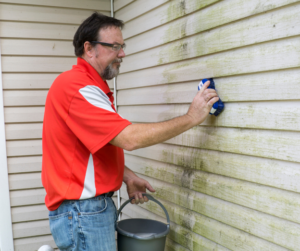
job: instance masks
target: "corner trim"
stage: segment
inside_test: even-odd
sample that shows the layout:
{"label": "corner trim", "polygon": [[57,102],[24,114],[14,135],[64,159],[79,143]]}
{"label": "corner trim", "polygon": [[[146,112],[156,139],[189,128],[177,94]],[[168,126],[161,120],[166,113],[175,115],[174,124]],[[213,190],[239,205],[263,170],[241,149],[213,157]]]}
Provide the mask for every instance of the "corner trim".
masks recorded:
{"label": "corner trim", "polygon": [[1,161],[0,176],[0,199],[1,203],[0,214],[0,251],[14,251],[13,237],[12,226],[11,211],[9,190],[8,173],[6,146],[5,128],[4,113],[3,90],[2,78],[1,51],[1,39],[0,42],[0,157]]}

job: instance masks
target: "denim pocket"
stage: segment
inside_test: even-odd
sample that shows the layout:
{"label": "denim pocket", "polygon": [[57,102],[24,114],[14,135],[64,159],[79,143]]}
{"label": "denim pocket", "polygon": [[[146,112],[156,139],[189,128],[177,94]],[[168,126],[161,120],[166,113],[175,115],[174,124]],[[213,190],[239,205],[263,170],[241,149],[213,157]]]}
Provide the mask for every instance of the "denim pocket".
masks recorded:
{"label": "denim pocket", "polygon": [[71,212],[67,212],[65,213],[53,216],[49,216],[50,228],[52,234],[55,242],[58,248],[62,251],[66,251],[70,250],[70,248],[74,247],[73,229],[72,226],[73,225],[72,218],[72,214]]}
{"label": "denim pocket", "polygon": [[88,200],[80,201],[80,215],[83,216],[88,216],[100,214],[106,210],[107,206],[107,202],[106,198],[102,198],[98,197],[98,199],[92,200]]}

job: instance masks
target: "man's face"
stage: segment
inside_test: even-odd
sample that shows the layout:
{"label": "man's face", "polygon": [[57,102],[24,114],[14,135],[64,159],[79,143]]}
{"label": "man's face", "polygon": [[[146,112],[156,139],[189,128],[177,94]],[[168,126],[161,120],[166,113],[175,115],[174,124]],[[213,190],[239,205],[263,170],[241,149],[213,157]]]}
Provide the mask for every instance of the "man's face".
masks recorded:
{"label": "man's face", "polygon": [[[98,72],[102,78],[102,79],[109,80],[117,76],[119,72],[120,64],[125,56],[124,50],[122,48],[118,51],[114,51],[111,47],[100,45],[102,44],[95,44],[95,54],[94,63],[95,63],[94,67]],[[124,42],[121,31],[118,27],[107,27],[109,28],[103,29],[99,32],[100,42],[123,45]]]}

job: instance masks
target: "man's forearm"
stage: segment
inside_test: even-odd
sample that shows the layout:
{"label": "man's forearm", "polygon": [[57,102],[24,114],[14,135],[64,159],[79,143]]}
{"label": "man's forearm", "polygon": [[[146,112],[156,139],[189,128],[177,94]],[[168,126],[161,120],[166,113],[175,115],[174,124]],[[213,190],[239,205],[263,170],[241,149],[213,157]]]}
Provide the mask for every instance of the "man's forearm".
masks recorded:
{"label": "man's forearm", "polygon": [[116,138],[110,142],[113,144],[117,144],[124,149],[129,150],[133,150],[153,145],[167,140],[178,135],[194,126],[192,122],[192,118],[188,115],[184,115],[167,121],[157,123],[143,124],[133,124],[126,127],[123,131],[122,138],[117,136]]}
{"label": "man's forearm", "polygon": [[122,148],[128,150],[134,150],[140,148],[145,147],[159,143],[167,140],[180,134],[198,124],[202,123],[208,115],[211,108],[214,103],[219,99],[215,90],[206,88],[210,85],[208,80],[203,86],[199,92],[198,92],[190,106],[188,112],[184,115],[164,122],[144,124],[136,124],[127,126],[124,130],[119,133],[110,143],[114,145]]}

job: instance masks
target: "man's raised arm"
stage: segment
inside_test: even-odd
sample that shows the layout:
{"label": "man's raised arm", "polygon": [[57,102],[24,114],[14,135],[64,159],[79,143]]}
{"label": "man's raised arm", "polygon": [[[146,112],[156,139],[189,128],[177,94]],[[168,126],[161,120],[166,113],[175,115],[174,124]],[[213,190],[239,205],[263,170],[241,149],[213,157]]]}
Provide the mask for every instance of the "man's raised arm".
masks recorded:
{"label": "man's raised arm", "polygon": [[129,151],[153,145],[167,140],[176,136],[201,123],[205,120],[209,113],[213,104],[219,100],[218,96],[215,90],[206,88],[210,85],[208,80],[195,97],[189,108],[187,114],[177,117],[167,121],[155,123],[143,124],[133,124],[128,126],[122,131],[113,139],[110,142],[111,144],[119,147]]}

